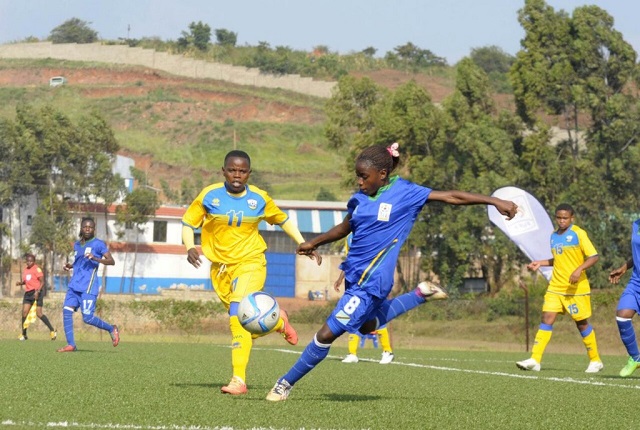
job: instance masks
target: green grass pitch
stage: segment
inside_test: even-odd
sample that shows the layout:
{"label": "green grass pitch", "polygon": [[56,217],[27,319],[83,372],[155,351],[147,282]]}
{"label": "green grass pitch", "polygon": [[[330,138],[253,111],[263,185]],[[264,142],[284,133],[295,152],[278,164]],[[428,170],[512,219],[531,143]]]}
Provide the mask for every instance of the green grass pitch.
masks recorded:
{"label": "green grass pitch", "polygon": [[626,361],[624,357],[604,357],[605,370],[595,375],[586,375],[587,355],[546,354],[541,373],[519,371],[513,362],[527,357],[525,353],[411,350],[396,350],[396,359],[391,365],[378,365],[379,350],[367,349],[360,350],[361,363],[341,364],[346,348],[334,347],[329,357],[295,386],[287,402],[271,403],[263,399],[277,378],[287,371],[302,351],[302,346],[281,348],[255,345],[248,370],[248,395],[237,397],[222,395],[218,389],[230,379],[230,349],[225,345],[198,343],[129,343],[125,340],[114,349],[109,342],[80,342],[78,352],[62,354],[54,352],[63,342],[0,340],[0,429],[79,428],[113,429],[495,429],[577,428],[582,429],[637,428],[637,401],[640,397],[640,373],[624,380],[617,373]]}

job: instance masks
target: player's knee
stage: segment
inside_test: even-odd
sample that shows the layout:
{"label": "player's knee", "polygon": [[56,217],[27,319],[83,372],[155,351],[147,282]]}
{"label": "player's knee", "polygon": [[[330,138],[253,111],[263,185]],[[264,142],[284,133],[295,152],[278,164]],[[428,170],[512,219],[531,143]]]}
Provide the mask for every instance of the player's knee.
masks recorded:
{"label": "player's knee", "polygon": [[337,339],[338,335],[337,337],[326,324],[321,327],[321,328],[316,334],[316,340],[321,343],[324,344],[330,344]]}
{"label": "player's knee", "polygon": [[82,314],[83,322],[87,324],[91,324],[93,321],[93,314]]}

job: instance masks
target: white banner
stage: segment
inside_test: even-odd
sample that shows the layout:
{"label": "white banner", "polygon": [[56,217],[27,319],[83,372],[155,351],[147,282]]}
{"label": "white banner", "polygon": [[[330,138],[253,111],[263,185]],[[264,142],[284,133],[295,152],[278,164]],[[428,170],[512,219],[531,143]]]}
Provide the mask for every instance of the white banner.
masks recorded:
{"label": "white banner", "polygon": [[[492,196],[515,202],[518,206],[518,213],[512,220],[508,221],[498,211],[494,206],[488,206],[488,214],[490,221],[503,231],[522,251],[532,261],[552,258],[550,247],[550,237],[554,230],[553,224],[545,209],[537,199],[524,190],[514,187],[503,187],[493,192]],[[539,269],[546,279],[550,280],[552,272],[552,266],[544,266]]]}

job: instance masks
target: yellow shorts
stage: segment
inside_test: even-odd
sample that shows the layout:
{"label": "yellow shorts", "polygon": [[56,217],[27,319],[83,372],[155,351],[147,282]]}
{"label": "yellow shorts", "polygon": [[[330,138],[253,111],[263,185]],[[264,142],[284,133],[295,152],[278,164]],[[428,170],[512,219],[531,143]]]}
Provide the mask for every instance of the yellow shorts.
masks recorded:
{"label": "yellow shorts", "polygon": [[240,302],[244,297],[253,292],[262,290],[266,280],[266,260],[263,254],[261,258],[236,264],[228,265],[217,263],[212,263],[211,268],[211,277],[214,289],[222,303],[228,311],[231,302]]}
{"label": "yellow shorts", "polygon": [[580,321],[591,317],[592,313],[590,299],[590,295],[582,295],[578,296],[570,295],[566,296],[554,293],[547,292],[544,297],[544,301],[542,309],[543,312],[554,312],[560,314],[567,314],[571,316],[574,321]]}

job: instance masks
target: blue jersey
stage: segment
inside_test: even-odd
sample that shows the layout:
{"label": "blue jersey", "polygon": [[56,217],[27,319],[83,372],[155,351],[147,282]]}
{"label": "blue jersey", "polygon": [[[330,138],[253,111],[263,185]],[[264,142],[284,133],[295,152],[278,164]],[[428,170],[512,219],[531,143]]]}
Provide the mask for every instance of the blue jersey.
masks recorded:
{"label": "blue jersey", "polygon": [[373,198],[361,192],[354,194],[350,199],[347,205],[348,212],[351,217],[350,224],[353,236],[346,259],[340,267],[345,273],[346,286],[350,288],[360,288],[379,298],[386,298],[392,289],[394,281],[394,270],[401,247],[408,236],[417,217],[426,202],[432,190],[395,176],[390,179],[389,185],[382,187]]}
{"label": "blue jersey", "polygon": [[100,264],[99,262],[86,258],[86,255],[92,254],[98,259],[102,258],[104,254],[108,252],[108,248],[105,242],[95,237],[93,239],[86,241],[83,245],[80,240],[74,243],[74,253],[73,272],[68,288],[81,293],[83,292],[94,295],[98,295],[101,283],[100,279],[97,275],[97,271]]}
{"label": "blue jersey", "polygon": [[631,247],[633,262],[633,267],[632,274],[627,287],[631,289],[637,293],[640,293],[640,218],[632,223]]}

